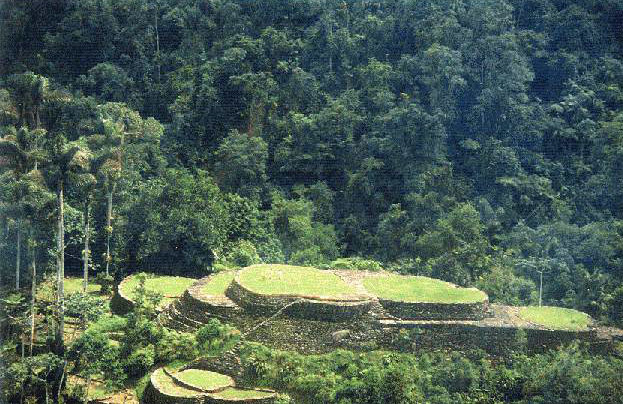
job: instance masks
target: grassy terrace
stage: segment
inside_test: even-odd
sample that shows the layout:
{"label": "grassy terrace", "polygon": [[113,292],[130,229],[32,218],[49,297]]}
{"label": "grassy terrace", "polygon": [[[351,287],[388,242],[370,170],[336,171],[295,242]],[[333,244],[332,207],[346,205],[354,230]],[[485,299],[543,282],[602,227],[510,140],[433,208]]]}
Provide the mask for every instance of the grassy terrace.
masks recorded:
{"label": "grassy terrace", "polygon": [[[64,279],[64,290],[66,295],[72,294],[78,292],[82,292],[83,288],[83,279],[75,277],[68,277]],[[91,278],[87,287],[87,293],[99,293],[101,286],[94,283]]]}
{"label": "grassy terrace", "polygon": [[169,376],[165,374],[162,368],[156,370],[152,376],[157,383],[159,387],[164,393],[178,397],[190,398],[191,397],[199,397],[202,393],[188,389],[176,384],[174,380]]}
{"label": "grassy terrace", "polygon": [[209,282],[204,285],[201,291],[207,295],[216,296],[224,296],[225,291],[232,281],[234,277],[234,271],[227,271],[225,272],[221,272],[216,274],[211,277]]}
{"label": "grassy terrace", "polygon": [[[195,280],[190,278],[171,276],[157,276],[148,274],[145,283],[145,287],[147,291],[155,292],[161,294],[163,297],[161,304],[165,305],[171,302],[175,299],[181,296],[184,292]],[[124,280],[124,281],[121,285],[122,293],[133,300],[135,291],[139,284],[138,276],[132,275]]]}
{"label": "grassy terrace", "polygon": [[591,322],[590,316],[585,313],[576,310],[558,307],[541,306],[543,307],[522,307],[519,311],[519,317],[524,320],[542,326],[553,329],[566,330],[581,330],[586,329]]}
{"label": "grassy terrace", "polygon": [[408,302],[445,303],[473,303],[483,301],[486,297],[485,293],[473,288],[461,288],[449,283],[439,280],[426,277],[416,276],[386,275],[388,276],[374,276],[366,278],[363,282],[366,289],[371,293],[383,299]]}
{"label": "grassy terrace", "polygon": [[240,271],[240,282],[243,286],[256,293],[270,295],[285,294],[289,295],[320,296],[330,298],[345,298],[353,295],[357,292],[339,277],[333,273],[309,267],[269,264],[253,265]]}
{"label": "grassy terrace", "polygon": [[213,391],[227,387],[230,387],[234,385],[234,381],[231,377],[221,374],[209,371],[197,369],[187,369],[174,375],[177,379],[190,386],[206,391]]}

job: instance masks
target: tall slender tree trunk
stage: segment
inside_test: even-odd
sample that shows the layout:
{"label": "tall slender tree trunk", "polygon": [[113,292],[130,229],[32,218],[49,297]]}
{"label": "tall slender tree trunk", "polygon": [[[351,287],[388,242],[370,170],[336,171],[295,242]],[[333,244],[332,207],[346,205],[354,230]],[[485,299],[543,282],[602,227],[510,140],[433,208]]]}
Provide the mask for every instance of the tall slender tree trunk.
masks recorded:
{"label": "tall slender tree trunk", "polygon": [[84,221],[84,233],[85,231],[84,240],[83,263],[83,292],[86,293],[88,285],[88,277],[89,255],[89,233],[90,229],[89,216],[89,205],[88,201],[85,202]]}
{"label": "tall slender tree trunk", "polygon": [[158,16],[159,8],[156,6],[154,14],[155,24],[156,44],[156,48],[157,70],[157,79],[159,86],[161,83],[161,71],[160,48],[159,34],[158,23]]}
{"label": "tall slender tree trunk", "polygon": [[110,190],[107,196],[107,227],[106,232],[107,230],[106,265],[106,276],[109,276],[109,270],[111,259],[110,247],[110,243],[112,232],[112,226],[111,222],[112,218],[112,200],[113,196],[112,185]]}
{"label": "tall slender tree trunk", "polygon": [[57,241],[58,257],[57,262],[58,266],[57,271],[57,294],[58,316],[57,343],[60,350],[63,351],[64,337],[64,257],[64,185],[62,179],[59,183],[58,196],[58,216]]}
{"label": "tall slender tree trunk", "polygon": [[[33,246],[29,248],[31,249],[31,311],[31,317],[30,350],[30,356],[34,355],[33,354],[33,350],[35,335],[35,329],[36,307],[35,305],[36,301],[37,274],[36,267],[36,249],[33,244]],[[30,239],[33,239],[32,234]]]}
{"label": "tall slender tree trunk", "polygon": [[16,265],[15,272],[16,282],[15,286],[16,290],[20,290],[20,278],[21,256],[21,222],[19,219],[17,222],[17,234],[16,257]]}

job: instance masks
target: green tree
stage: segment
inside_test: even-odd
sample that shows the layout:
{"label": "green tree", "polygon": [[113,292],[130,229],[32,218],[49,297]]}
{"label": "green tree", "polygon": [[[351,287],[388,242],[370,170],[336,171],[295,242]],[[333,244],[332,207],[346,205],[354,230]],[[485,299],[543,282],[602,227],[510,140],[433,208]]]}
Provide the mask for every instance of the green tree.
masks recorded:
{"label": "green tree", "polygon": [[267,146],[261,137],[241,134],[234,130],[221,143],[216,151],[216,161],[214,165],[215,176],[220,187],[225,192],[233,192],[245,197],[257,198],[264,187],[267,179],[266,174],[266,162],[268,157]]}

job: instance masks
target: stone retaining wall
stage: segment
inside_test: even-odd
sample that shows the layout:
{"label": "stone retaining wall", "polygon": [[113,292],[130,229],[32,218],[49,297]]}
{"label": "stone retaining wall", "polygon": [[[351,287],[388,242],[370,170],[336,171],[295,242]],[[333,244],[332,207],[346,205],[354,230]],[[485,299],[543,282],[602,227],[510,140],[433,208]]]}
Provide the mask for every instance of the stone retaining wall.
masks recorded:
{"label": "stone retaining wall", "polygon": [[264,295],[253,292],[241,285],[235,278],[226,291],[226,295],[245,310],[249,314],[261,316],[269,316],[274,314],[285,307],[283,313],[288,316],[299,318],[332,322],[338,322],[347,321],[360,316],[368,312],[372,306],[373,301],[360,299],[347,300],[334,299],[336,300],[290,295]]}
{"label": "stone retaining wall", "polygon": [[395,301],[391,300],[379,299],[379,301],[389,314],[395,317],[407,320],[480,320],[484,318],[486,314],[488,305],[488,298],[480,302],[470,303],[436,303]]}
{"label": "stone retaining wall", "polygon": [[239,353],[236,349],[232,349],[232,350],[225,352],[219,356],[207,357],[201,357],[195,360],[185,367],[184,370],[192,368],[206,370],[226,375],[232,377],[237,384],[243,382],[243,368],[240,360]]}
{"label": "stone retaining wall", "polygon": [[237,305],[224,303],[217,300],[211,301],[200,298],[193,294],[191,289],[187,289],[183,294],[177,303],[178,310],[182,311],[192,319],[197,321],[206,322],[211,318],[217,318],[222,321],[227,322],[236,319],[241,313],[241,309]]}
{"label": "stone retaining wall", "polygon": [[[414,352],[435,349],[454,349],[458,350],[473,349],[481,349],[493,355],[504,355],[513,350],[524,348],[531,352],[542,352],[577,340],[588,343],[595,350],[600,351],[606,348],[607,342],[598,338],[595,330],[577,331],[551,330],[532,328],[523,328],[507,326],[486,326],[478,324],[462,323],[427,322],[407,323],[396,322],[396,324],[384,327],[381,339],[379,343],[383,348]],[[525,338],[523,344],[521,340],[522,333]]]}
{"label": "stone retaining wall", "polygon": [[155,404],[201,404],[205,402],[205,396],[199,393],[193,397],[183,397],[166,393],[163,387],[158,384],[155,376],[157,372],[164,369],[158,369],[151,374],[150,381],[144,392],[143,401],[144,403]]}
{"label": "stone retaining wall", "polygon": [[229,404],[238,403],[245,404],[243,403],[256,404],[270,404],[274,403],[276,397],[276,393],[272,390],[260,389],[248,389],[250,390],[267,392],[272,393],[272,395],[264,398],[258,398],[236,399],[227,399],[220,397],[215,397],[211,395],[207,395],[205,402],[207,404]]}

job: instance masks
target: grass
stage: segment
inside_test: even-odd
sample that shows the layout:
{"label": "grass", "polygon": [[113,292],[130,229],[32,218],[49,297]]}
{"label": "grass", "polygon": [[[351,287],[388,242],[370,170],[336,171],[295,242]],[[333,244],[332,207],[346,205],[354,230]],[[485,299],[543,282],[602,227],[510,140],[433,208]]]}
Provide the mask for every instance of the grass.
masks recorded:
{"label": "grass", "polygon": [[[159,276],[148,274],[145,283],[145,287],[147,291],[155,292],[161,294],[163,297],[161,305],[166,305],[182,295],[187,288],[195,281],[194,279],[175,276]],[[122,292],[127,296],[133,299],[135,295],[135,290],[139,284],[139,280],[137,275],[132,275],[126,279],[122,285]]]}
{"label": "grass", "polygon": [[340,298],[355,294],[356,291],[335,274],[314,268],[284,265],[265,264],[251,266],[240,271],[240,280],[241,284],[254,292],[269,295],[276,295],[281,294],[311,296],[319,296],[335,298]]}
{"label": "grass", "polygon": [[485,293],[473,288],[461,288],[449,283],[439,280],[421,276],[411,276],[389,275],[387,276],[377,276],[365,278],[363,282],[366,289],[370,292],[383,299],[408,302],[445,303],[474,303],[483,301],[486,297]]}
{"label": "grass", "polygon": [[170,376],[166,375],[161,367],[155,371],[152,377],[155,379],[162,390],[169,395],[180,397],[198,397],[201,393],[188,389],[176,384],[174,380]]}
{"label": "grass", "polygon": [[[66,295],[73,294],[73,293],[82,292],[83,288],[83,279],[75,277],[69,277],[64,279],[64,290]],[[101,286],[94,283],[93,284],[93,280],[90,280],[87,286],[87,293],[99,293]]]}
{"label": "grass", "polygon": [[188,369],[175,374],[175,377],[190,386],[198,388],[205,391],[212,391],[226,387],[234,386],[234,382],[231,377],[221,374],[209,371],[197,369]]}
{"label": "grass", "polygon": [[519,308],[519,317],[525,320],[551,329],[570,330],[581,330],[586,329],[591,322],[591,317],[587,314],[576,310],[558,307],[543,306],[541,307],[532,306]]}
{"label": "grass", "polygon": [[232,281],[234,277],[234,271],[227,271],[225,272],[221,272],[216,274],[211,277],[209,282],[202,287],[201,291],[207,295],[216,296],[225,296],[225,291]]}
{"label": "grass", "polygon": [[270,397],[275,393],[261,391],[257,390],[246,390],[235,388],[228,388],[224,390],[213,395],[217,398],[228,399],[232,400],[237,399],[241,400],[244,399],[257,399]]}

